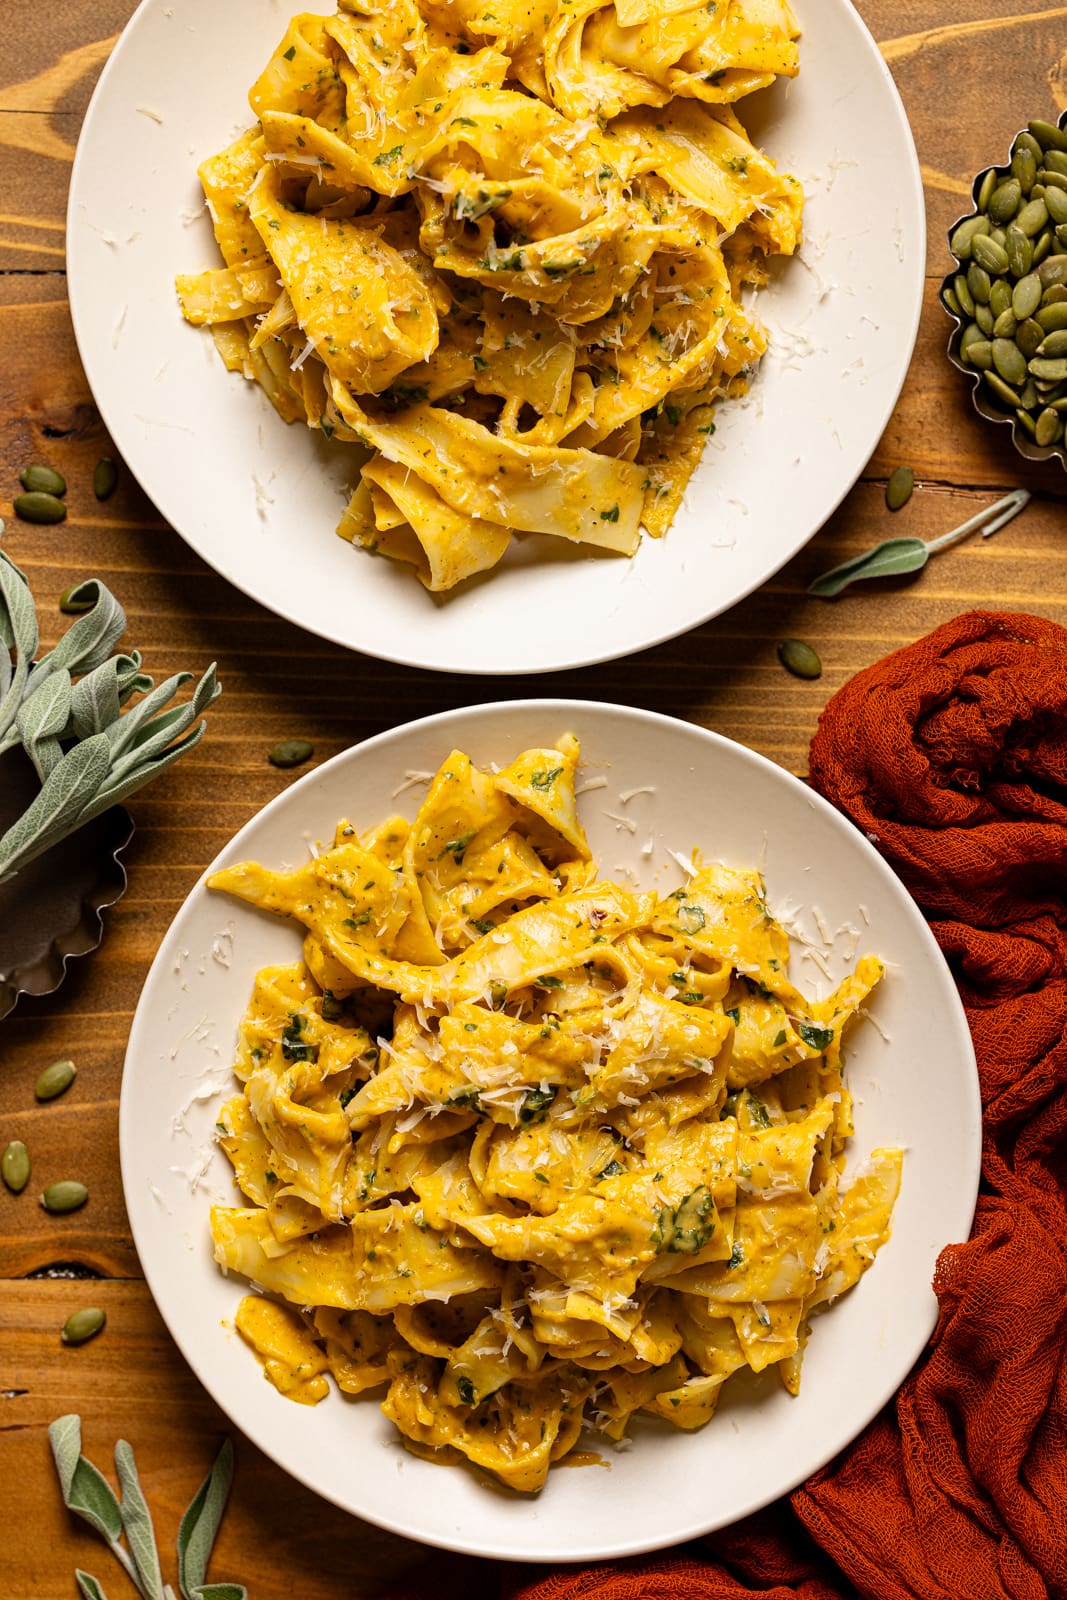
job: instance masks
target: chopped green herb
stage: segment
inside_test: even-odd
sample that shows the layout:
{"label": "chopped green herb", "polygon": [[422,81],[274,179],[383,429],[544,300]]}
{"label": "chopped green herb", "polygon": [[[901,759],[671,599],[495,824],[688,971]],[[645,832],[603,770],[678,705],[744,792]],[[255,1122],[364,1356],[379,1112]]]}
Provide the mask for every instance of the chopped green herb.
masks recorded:
{"label": "chopped green herb", "polygon": [[834,1028],[824,1027],[811,1023],[799,1022],[797,1030],[803,1042],[813,1049],[821,1052],[826,1050],[832,1042],[834,1037]]}
{"label": "chopped green herb", "polygon": [[610,522],[615,523],[619,522],[620,510],[618,503],[603,511],[599,513],[600,519]]}

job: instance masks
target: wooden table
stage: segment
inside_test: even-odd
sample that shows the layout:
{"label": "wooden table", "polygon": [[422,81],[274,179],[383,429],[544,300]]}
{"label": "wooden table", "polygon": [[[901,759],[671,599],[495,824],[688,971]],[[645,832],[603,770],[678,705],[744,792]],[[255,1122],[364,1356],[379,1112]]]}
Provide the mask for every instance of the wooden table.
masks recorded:
{"label": "wooden table", "polygon": [[[128,855],[130,892],[110,914],[102,950],[76,965],[56,996],[21,1005],[0,1030],[0,1144],[19,1136],[30,1146],[38,1173],[82,1175],[92,1203],[70,1218],[50,1218],[34,1203],[35,1183],[18,1199],[0,1191],[0,1589],[9,1600],[58,1600],[74,1593],[74,1565],[96,1572],[113,1595],[129,1592],[102,1545],[62,1510],[47,1447],[47,1423],[68,1410],[82,1413],[87,1451],[104,1466],[117,1435],[131,1440],[168,1550],[181,1512],[229,1428],[165,1333],[141,1276],[124,1208],[118,1166],[117,1111],[122,1062],[132,1012],[158,941],[203,867],[247,819],[291,779],[266,763],[266,751],[282,736],[310,737],[320,759],[397,722],[492,696],[537,693],[545,683],[432,676],[349,655],[264,613],[200,563],[126,476],[113,499],[99,506],[89,489],[94,462],[111,451],[75,352],[64,281],[64,212],[73,146],[97,75],[134,7],[133,0],[5,0],[6,40],[0,110],[0,514],[8,520],[5,548],[30,574],[49,645],[59,627],[56,598],[76,577],[98,573],[125,604],[134,640],[156,678],[217,659],[225,690],[200,749],[132,803],[138,829]],[[917,349],[902,399],[861,481],[815,541],[758,593],[716,622],[631,660],[557,676],[549,686],[560,694],[626,700],[712,726],[802,775],[816,718],[832,692],[859,668],[974,605],[1030,610],[1067,623],[1062,471],[1021,463],[1005,434],[974,416],[964,384],[944,359],[947,325],[935,292],[947,264],[944,229],[967,205],[970,174],[1000,155],[1028,115],[1054,117],[1067,106],[1067,5],[1041,0],[861,0],[860,7],[897,79],[914,127],[926,183],[929,236],[926,300]],[[240,1439],[236,1482],[212,1572],[248,1583],[255,1600],[353,1600],[406,1581],[420,1595],[423,1550],[324,1506]],[[1028,512],[993,542],[970,541],[914,579],[863,591],[834,606],[805,597],[811,576],[891,533],[932,537],[1020,483],[1037,495]],[[59,529],[36,529],[9,516],[20,468],[35,459],[51,462],[69,478],[70,519]],[[433,1593],[495,1594],[495,1574],[487,1563],[433,1556]],[[81,1069],[74,1091],[54,1105],[36,1107],[32,1085],[43,1064],[69,1053]],[[80,1350],[62,1348],[57,1333],[68,1313],[89,1302],[107,1308],[106,1334]],[[776,661],[775,641],[791,635],[812,641],[825,666],[813,684],[787,676]],[[909,462],[921,487],[904,515],[889,520],[883,498],[887,474]],[[851,130],[861,160],[865,132]]]}

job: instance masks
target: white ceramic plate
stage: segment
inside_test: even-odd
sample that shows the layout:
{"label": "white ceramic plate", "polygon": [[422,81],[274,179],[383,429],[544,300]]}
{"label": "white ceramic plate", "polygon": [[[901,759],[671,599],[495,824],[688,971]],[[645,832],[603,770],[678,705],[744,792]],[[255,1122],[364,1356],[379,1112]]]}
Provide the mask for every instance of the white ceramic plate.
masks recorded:
{"label": "white ceramic plate", "polygon": [[743,403],[724,406],[684,508],[665,542],[646,539],[633,560],[591,555],[545,536],[518,540],[502,568],[443,599],[429,596],[405,566],[352,549],[333,532],[355,473],[352,447],[328,444],[303,426],[285,427],[257,388],[225,372],[208,334],[182,323],[173,286],[174,274],[219,264],[194,168],[250,121],[246,95],[296,7],[292,0],[143,0],[103,73],[86,119],[72,177],[67,234],[70,296],[79,349],[95,398],[119,450],[161,512],[204,559],[252,598],[315,633],[375,656],[436,669],[485,674],[553,670],[618,657],[683,632],[733,605],[779,569],[815,533],[854,483],[879,439],[902,386],[917,332],[926,256],[922,187],[910,130],[890,75],[849,0],[801,0],[802,74],[741,108],[755,139],[804,181],[809,197],[803,258],[783,265],[758,303],[774,343],[753,392]]}
{"label": "white ceramic plate", "polygon": [[[372,1397],[349,1403],[335,1393],[313,1410],[286,1401],[265,1382],[257,1361],[230,1325],[244,1285],[214,1267],[207,1215],[213,1195],[238,1205],[227,1162],[211,1141],[217,1108],[235,1087],[228,1065],[257,968],[300,957],[297,928],[197,885],[165,938],[145,985],[130,1036],[119,1116],[125,1198],[140,1258],[159,1308],[182,1351],[218,1404],[263,1450],[311,1488],[360,1516],[411,1538],[487,1556],[554,1562],[600,1559],[665,1546],[727,1524],[788,1491],[845,1446],[890,1397],[920,1353],[935,1323],[932,1269],[942,1245],[967,1237],[976,1197],[980,1146],[980,1106],[971,1040],[950,974],[918,910],[869,843],[826,803],[768,761],[712,733],[648,713],[581,702],[544,700],[478,707],[410,724],[342,754],[287,790],[244,828],[212,868],[251,857],[279,866],[307,860],[307,841],[330,837],[340,815],[365,827],[400,806],[413,816],[423,789],[392,795],[411,770],[433,770],[455,745],[480,762],[505,762],[526,745],[549,745],[568,729],[582,740],[585,776],[608,780],[579,802],[590,839],[605,875],[632,869],[646,886],[670,890],[682,880],[671,847],[747,866],[765,858],[771,908],[816,907],[830,930],[852,925],[891,968],[872,1005],[877,1022],[856,1028],[849,1049],[849,1080],[857,1100],[853,1164],[881,1144],[908,1149],[892,1238],[856,1289],[814,1322],[798,1399],[789,1398],[771,1373],[763,1382],[732,1380],[717,1418],[697,1434],[639,1421],[628,1453],[603,1448],[612,1469],[553,1470],[541,1495],[531,1500],[495,1490],[466,1470],[441,1468],[409,1455]],[[808,993],[827,983],[816,963],[795,952],[792,976]],[[846,972],[845,935],[825,954],[836,980]],[[621,804],[619,794],[646,785],[656,790]],[[607,812],[633,817],[636,832],[622,830]],[[810,909],[800,918],[818,945],[817,921]]]}

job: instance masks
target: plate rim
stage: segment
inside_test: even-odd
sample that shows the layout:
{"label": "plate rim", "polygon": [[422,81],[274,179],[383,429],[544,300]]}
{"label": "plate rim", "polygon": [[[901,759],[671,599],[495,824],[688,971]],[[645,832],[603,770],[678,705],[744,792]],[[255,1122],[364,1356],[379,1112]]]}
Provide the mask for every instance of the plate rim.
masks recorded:
{"label": "plate rim", "polygon": [[[132,477],[172,531],[218,576],[255,604],[306,632],[356,654],[417,670],[490,678],[571,671],[631,657],[689,634],[733,610],[771,580],[815,538],[859,482],[899,402],[909,372],[921,322],[925,287],[928,230],[920,163],[915,140],[899,88],[854,0],[838,0],[851,16],[885,90],[907,160],[901,176],[901,193],[913,214],[915,246],[910,295],[910,323],[895,347],[893,376],[861,457],[820,520],[781,551],[769,570],[742,584],[729,603],[678,624],[666,611],[657,625],[636,630],[627,648],[589,649],[588,644],[575,655],[573,641],[566,659],[521,662],[517,665],[435,659],[403,646],[354,644],[338,626],[292,618],[265,596],[257,580],[258,566],[252,562],[243,573],[228,560],[225,546],[207,550],[202,539],[190,536],[168,517],[127,459],[114,425],[118,413],[99,399],[92,380],[89,344],[82,318],[80,279],[79,252],[88,241],[78,211],[86,206],[80,195],[95,119],[104,116],[110,80],[124,48],[145,15],[163,8],[163,0],[140,0],[103,68],[83,118],[72,166],[65,218],[67,293],[76,346],[93,400]],[[419,629],[397,630],[400,637],[418,637]],[[595,630],[586,630],[585,639],[591,639]],[[752,384],[759,383],[759,367]]]}
{"label": "plate rim", "polygon": [[969,1025],[950,969],[916,901],[871,842],[837,808],[799,778],[760,753],[710,728],[665,714],[603,701],[551,696],[532,696],[514,700],[491,700],[417,718],[385,730],[347,748],[287,787],[254,814],[227,842],[192,887],[164,933],[139,995],[124,1059],[119,1110],[120,1165],[123,1193],[135,1248],[154,1305],[181,1356],[228,1421],[289,1476],[348,1515],[423,1545],[490,1559],[561,1565],[622,1559],[676,1546],[733,1524],[800,1486],[855,1440],[898,1391],[921,1356],[938,1319],[938,1308],[931,1289],[922,1331],[909,1342],[907,1365],[898,1364],[894,1382],[880,1385],[857,1414],[847,1441],[829,1444],[788,1487],[771,1496],[758,1495],[726,1521],[702,1517],[663,1536],[641,1535],[619,1543],[592,1545],[570,1556],[540,1551],[535,1546],[537,1501],[532,1502],[531,1544],[510,1554],[457,1535],[425,1534],[397,1515],[357,1509],[276,1454],[269,1419],[250,1428],[235,1418],[211,1379],[209,1364],[190,1354],[170,1323],[155,1286],[165,1273],[165,1262],[149,1260],[141,1247],[147,1205],[134,1192],[133,1152],[137,1131],[132,1125],[132,1064],[141,1050],[140,1032],[148,1026],[143,1003],[159,973],[165,969],[169,936],[203,893],[207,877],[239,852],[246,837],[301,789],[311,790],[327,772],[418,731],[438,728],[443,732],[466,719],[507,710],[557,716],[570,724],[586,713],[606,714],[668,732],[675,728],[766,773],[799,799],[851,833],[854,842],[905,906],[916,935],[932,963],[942,971],[951,997],[953,1020],[966,1063],[967,1098],[960,1115],[961,1125],[970,1130],[970,1183],[956,1194],[969,1237],[979,1190],[982,1142],[982,1111],[977,1063]]}

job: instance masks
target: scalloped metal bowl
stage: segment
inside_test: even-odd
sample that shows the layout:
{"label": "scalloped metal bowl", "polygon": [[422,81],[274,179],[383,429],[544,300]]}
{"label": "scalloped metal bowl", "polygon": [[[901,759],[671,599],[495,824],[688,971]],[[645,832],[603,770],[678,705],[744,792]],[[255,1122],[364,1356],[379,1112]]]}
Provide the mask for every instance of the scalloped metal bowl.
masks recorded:
{"label": "scalloped metal bowl", "polygon": [[[7,1016],[22,995],[35,997],[52,993],[63,983],[70,960],[90,953],[100,945],[104,932],[103,911],[117,903],[126,890],[127,878],[120,856],[132,837],[134,824],[127,810],[116,805],[32,861],[0,887],[0,1020]],[[23,751],[13,748],[0,757],[0,832],[23,811],[40,785]]]}
{"label": "scalloped metal bowl", "polygon": [[[1013,443],[1018,453],[1028,460],[1039,463],[1055,459],[1067,471],[1067,435],[1058,445],[1040,446],[1022,428],[1016,416],[996,405],[983,385],[981,372],[963,362],[960,353],[961,338],[969,320],[957,314],[944,301],[945,290],[952,287],[962,263],[953,255],[955,266],[942,280],[938,298],[944,312],[955,324],[947,349],[949,360],[972,383],[972,403],[979,415],[993,423],[1010,425]],[[1010,173],[1010,151],[1018,135],[1018,131],[1012,138],[1007,162],[984,169],[977,174],[972,185],[972,208],[953,222],[945,237],[950,241],[960,223],[978,213],[978,195],[988,171],[994,170],[1002,177]],[[1056,125],[1062,130],[1067,129],[1067,112],[1063,112]]]}

